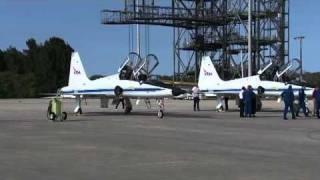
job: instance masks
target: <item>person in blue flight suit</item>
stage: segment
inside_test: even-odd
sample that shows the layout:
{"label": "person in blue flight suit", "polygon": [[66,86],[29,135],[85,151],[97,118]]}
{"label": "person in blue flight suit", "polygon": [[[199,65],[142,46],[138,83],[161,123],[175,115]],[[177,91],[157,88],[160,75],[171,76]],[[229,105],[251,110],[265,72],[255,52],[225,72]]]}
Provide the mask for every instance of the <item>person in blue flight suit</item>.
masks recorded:
{"label": "person in blue flight suit", "polygon": [[306,109],[306,105],[305,101],[306,95],[304,91],[304,87],[302,87],[299,91],[299,97],[298,95],[299,99],[298,97],[299,102],[298,107],[296,114],[297,117],[299,117],[299,113],[301,108],[302,108],[303,112],[307,118],[308,114]]}
{"label": "person in blue flight suit", "polygon": [[252,117],[252,105],[253,91],[252,87],[249,85],[247,89],[246,91],[245,89],[244,96],[245,112],[245,117]]}
{"label": "person in blue flight suit", "polygon": [[316,109],[315,107],[316,111],[316,114],[319,120],[320,118],[319,110],[320,108],[320,91],[318,87],[317,87],[314,92],[313,95],[316,102],[315,105],[316,103]]}
{"label": "person in blue flight suit", "polygon": [[283,116],[284,120],[287,120],[287,114],[290,107],[290,110],[292,114],[292,119],[295,119],[295,115],[293,105],[294,99],[294,95],[291,84],[287,89],[282,92],[281,96],[283,100],[285,105],[284,112]]}
{"label": "person in blue flight suit", "polygon": [[252,92],[251,90],[252,94],[252,100],[251,98],[252,104],[252,117],[255,117],[256,113],[256,105],[257,107],[256,102],[257,96],[251,87]]}

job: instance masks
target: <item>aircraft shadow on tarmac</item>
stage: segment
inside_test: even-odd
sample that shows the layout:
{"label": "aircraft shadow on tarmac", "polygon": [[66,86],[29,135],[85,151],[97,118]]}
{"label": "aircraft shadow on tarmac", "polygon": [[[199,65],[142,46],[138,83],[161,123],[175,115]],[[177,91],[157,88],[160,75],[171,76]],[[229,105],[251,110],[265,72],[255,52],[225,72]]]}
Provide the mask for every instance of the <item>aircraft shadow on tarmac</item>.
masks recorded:
{"label": "aircraft shadow on tarmac", "polygon": [[[263,118],[280,117],[278,118],[282,117],[283,113],[283,111],[282,110],[268,109],[266,108],[261,111],[256,112],[256,117],[253,117],[257,119]],[[209,112],[217,113],[217,115],[222,115],[220,116],[229,115],[234,115],[234,113],[239,113],[239,110],[237,109],[230,109],[227,111],[218,112],[218,111],[211,109],[203,109],[200,111],[208,113]],[[288,115],[291,115],[290,111],[289,113],[288,111]],[[235,117],[238,118],[238,116]]]}
{"label": "aircraft shadow on tarmac", "polygon": [[283,113],[283,110],[281,109],[273,109],[265,108],[264,110],[263,108],[261,112],[273,112],[271,113],[275,112],[279,113]]}
{"label": "aircraft shadow on tarmac", "polygon": [[[261,112],[277,112],[281,113],[284,111],[280,109],[276,109],[264,108],[266,109],[262,109],[262,111],[257,111],[258,113]],[[226,111],[221,112],[221,113],[234,112],[239,112],[239,109],[228,109],[230,110]],[[209,112],[217,112],[217,110],[211,109],[203,109],[200,111]]]}
{"label": "aircraft shadow on tarmac", "polygon": [[[82,116],[87,117],[91,117],[106,116],[104,117],[112,116],[116,116],[131,117],[138,116],[153,117],[157,117],[157,112],[132,112],[129,114],[123,114],[123,112],[86,112],[81,115]],[[166,112],[164,117],[181,118],[202,118],[212,118],[212,116],[207,115],[193,114],[189,114],[187,115],[182,113]]]}

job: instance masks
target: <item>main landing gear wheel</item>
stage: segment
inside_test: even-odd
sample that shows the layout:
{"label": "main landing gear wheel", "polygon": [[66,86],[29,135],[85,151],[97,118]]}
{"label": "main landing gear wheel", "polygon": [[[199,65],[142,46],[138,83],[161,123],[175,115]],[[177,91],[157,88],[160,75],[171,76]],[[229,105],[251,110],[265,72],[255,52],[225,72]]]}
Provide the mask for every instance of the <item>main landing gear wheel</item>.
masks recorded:
{"label": "main landing gear wheel", "polygon": [[265,89],[261,86],[260,85],[257,89],[258,96],[259,95],[261,95],[265,93]]}
{"label": "main landing gear wheel", "polygon": [[164,117],[164,113],[163,110],[159,110],[157,115],[159,119],[162,119]]}
{"label": "main landing gear wheel", "polygon": [[157,114],[157,115],[159,119],[162,119],[164,116],[164,107],[165,107],[164,103],[164,99],[163,98],[159,100],[158,101],[159,110]]}
{"label": "main landing gear wheel", "polygon": [[222,106],[220,106],[217,110],[217,112],[223,112],[224,111],[224,107]]}
{"label": "main landing gear wheel", "polygon": [[132,110],[132,107],[126,107],[125,110],[125,114],[129,114]]}
{"label": "main landing gear wheel", "polygon": [[306,112],[308,116],[309,116],[311,112],[309,108],[307,106],[306,108]]}
{"label": "main landing gear wheel", "polygon": [[83,108],[77,108],[79,109],[75,112],[76,114],[77,115],[82,115],[83,114],[82,109]]}
{"label": "main landing gear wheel", "polygon": [[256,107],[256,111],[260,112],[262,109],[262,103],[261,102],[257,102]]}
{"label": "main landing gear wheel", "polygon": [[68,120],[67,119],[67,113],[66,112],[62,112],[61,122],[62,121]]}

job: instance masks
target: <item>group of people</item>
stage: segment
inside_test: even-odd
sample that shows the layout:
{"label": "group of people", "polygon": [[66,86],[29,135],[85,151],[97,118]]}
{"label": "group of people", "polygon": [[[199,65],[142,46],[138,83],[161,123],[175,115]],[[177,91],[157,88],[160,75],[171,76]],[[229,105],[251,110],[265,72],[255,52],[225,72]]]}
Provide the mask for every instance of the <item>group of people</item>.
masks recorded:
{"label": "group of people", "polygon": [[[301,109],[302,109],[305,116],[308,117],[308,114],[305,101],[306,97],[303,86],[299,91],[298,96],[298,106],[296,110],[296,112],[294,108],[294,94],[291,84],[286,90],[282,92],[281,96],[283,100],[285,105],[284,109],[283,118],[285,120],[287,120],[287,114],[290,108],[290,110],[292,115],[292,119],[296,119],[296,117],[299,117],[299,113]],[[316,115],[319,120],[320,118],[319,112],[320,106],[320,91],[318,87],[316,88],[315,88],[313,93],[312,95],[314,103],[314,115]]]}
{"label": "group of people", "polygon": [[246,87],[242,87],[241,91],[239,93],[239,99],[240,115],[241,119],[243,117],[255,117],[256,111],[256,95],[253,90],[252,86],[249,85],[246,89]]}
{"label": "group of people", "polygon": [[[295,99],[294,92],[291,85],[287,89],[282,92],[281,97],[284,102],[283,119],[287,121],[287,115],[290,109],[292,115],[292,119],[296,119],[299,115],[301,110],[307,118],[308,115],[307,108],[305,103],[306,95],[303,87],[299,90],[298,97],[298,101],[297,108],[294,108],[294,101]],[[247,88],[243,86],[239,94],[239,101],[240,113],[240,117],[255,117],[256,112],[256,108],[257,96],[254,91],[250,84]],[[314,109],[313,113],[320,119],[320,90],[317,86],[314,90],[312,95],[314,103]],[[200,99],[199,97],[200,93],[199,87],[195,86],[192,90],[193,102],[194,100],[193,107],[193,111],[200,111],[199,105]]]}

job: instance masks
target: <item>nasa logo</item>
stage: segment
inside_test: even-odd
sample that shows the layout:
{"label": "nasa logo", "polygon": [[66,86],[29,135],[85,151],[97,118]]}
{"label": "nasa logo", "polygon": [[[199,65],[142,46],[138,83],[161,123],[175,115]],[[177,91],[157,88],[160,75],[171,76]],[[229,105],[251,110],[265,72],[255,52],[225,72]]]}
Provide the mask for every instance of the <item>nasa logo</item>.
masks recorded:
{"label": "nasa logo", "polygon": [[77,70],[73,67],[74,73],[74,75],[80,75],[81,73],[81,72]]}
{"label": "nasa logo", "polygon": [[212,73],[205,70],[204,71],[204,75],[207,76],[212,76]]}

